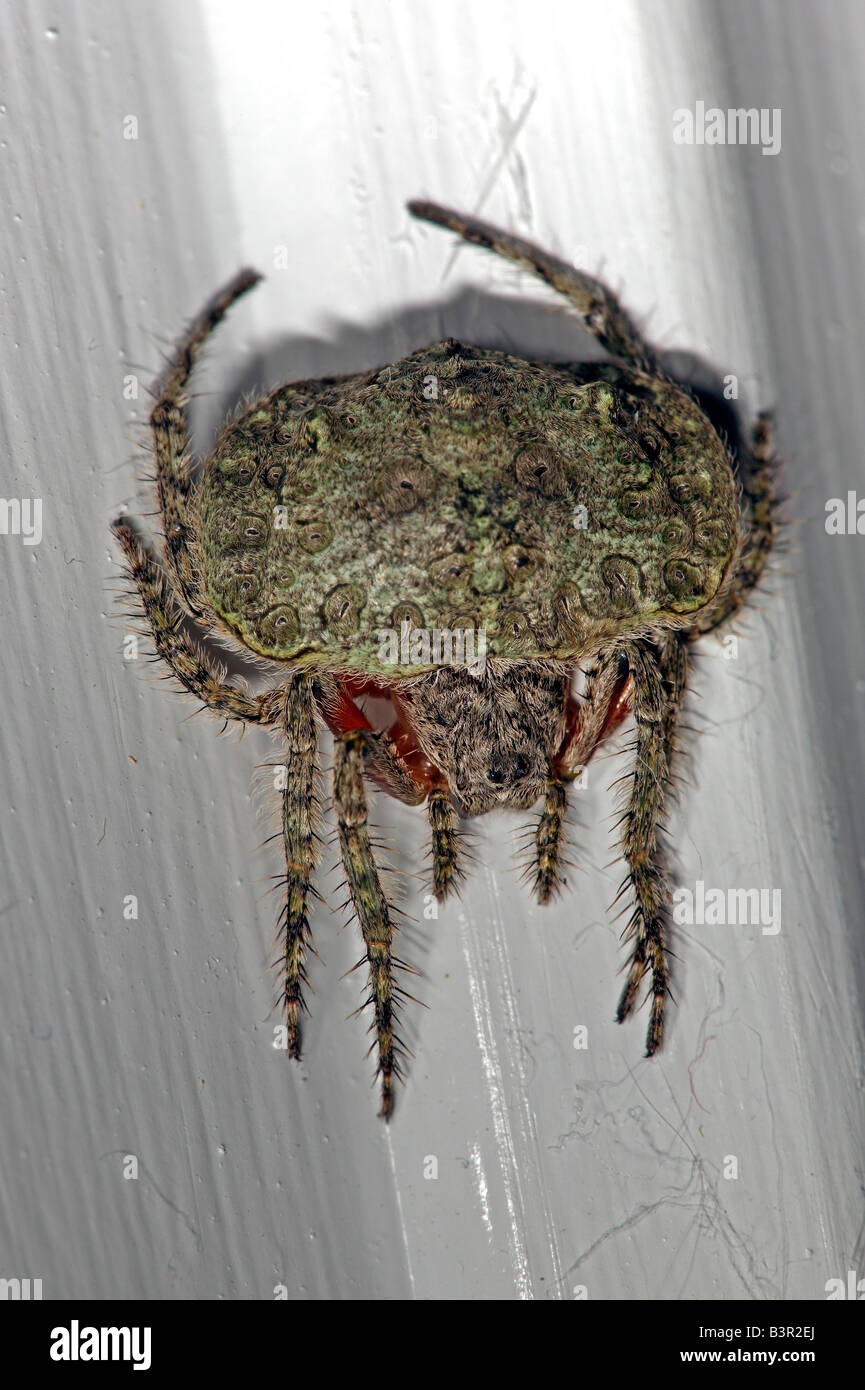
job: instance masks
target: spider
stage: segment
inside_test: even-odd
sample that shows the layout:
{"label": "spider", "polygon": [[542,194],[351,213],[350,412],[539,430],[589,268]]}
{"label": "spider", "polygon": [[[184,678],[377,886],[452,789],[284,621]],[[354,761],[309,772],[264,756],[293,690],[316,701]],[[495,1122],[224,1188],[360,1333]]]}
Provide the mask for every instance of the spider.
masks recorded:
{"label": "spider", "polygon": [[[774,466],[770,418],[759,416],[751,450],[736,458],[692,394],[668,379],[617,299],[603,284],[523,240],[429,202],[412,202],[409,211],[534,273],[568,300],[612,360],[587,364],[547,364],[447,340],[375,371],[281,386],[230,417],[197,478],[190,461],[186,403],[190,375],[215,325],[261,277],[245,269],[194,319],[155,386],[150,428],[164,543],[158,561],[123,516],[113,523],[157,652],[185,688],[222,719],[266,727],[281,736],[286,771],[281,803],[285,896],[279,923],[280,990],[290,1055],[299,1058],[314,875],[319,850],[318,737],[322,720],[334,737],[332,804],[349,896],[364,939],[383,1117],[389,1118],[404,1051],[396,1033],[395,910],[383,889],[368,825],[367,781],[408,805],[427,803],[434,897],[441,902],[459,885],[466,855],[462,820],[502,807],[529,809],[540,803],[530,873],[538,900],[546,904],[561,886],[567,786],[630,714],[637,730],[620,842],[633,909],[624,933],[630,951],[616,1020],[630,1016],[648,974],[647,1056],[661,1048],[668,983],[669,894],[661,829],[693,641],[733,617],[761,577],[774,541]],[[259,694],[232,680],[202,635],[264,660],[275,682]],[[477,635],[482,661],[454,660],[440,634]],[[375,727],[365,712],[376,696],[390,711]],[[576,670],[586,674],[582,697],[571,689]]]}

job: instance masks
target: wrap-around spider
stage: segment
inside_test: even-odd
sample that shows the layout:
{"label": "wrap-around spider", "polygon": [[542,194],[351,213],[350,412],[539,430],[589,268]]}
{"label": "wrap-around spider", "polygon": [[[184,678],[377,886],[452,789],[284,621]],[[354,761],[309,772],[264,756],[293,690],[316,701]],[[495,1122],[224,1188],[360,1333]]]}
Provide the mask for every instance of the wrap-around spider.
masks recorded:
{"label": "wrap-around spider", "polygon": [[[461,820],[503,806],[526,809],[540,802],[532,870],[536,895],[546,903],[560,886],[567,785],[630,713],[637,729],[621,846],[634,907],[625,931],[631,951],[616,1018],[631,1014],[644,976],[650,974],[647,1055],[661,1047],[668,972],[669,897],[660,832],[692,643],[734,615],[762,573],[774,539],[772,434],[767,416],[757,422],[752,453],[734,456],[690,393],[668,380],[614,295],[599,282],[519,239],[429,203],[412,203],[409,210],[533,272],[567,298],[613,361],[551,365],[447,341],[367,374],[284,385],[231,417],[197,480],[191,467],[185,406],[190,374],[211,331],[259,275],[241,271],[191,325],[156,385],[150,424],[164,539],[159,563],[123,517],[114,523],[159,656],[184,686],[220,717],[271,728],[283,741],[282,835],[287,873],[279,927],[281,984],[290,1056],[299,1057],[313,879],[318,850],[317,748],[320,717],[334,734],[333,808],[349,894],[365,943],[384,1117],[390,1116],[401,1048],[395,1032],[394,911],[383,889],[368,826],[365,778],[406,804],[427,803],[435,897],[443,901],[461,877]],[[193,623],[236,651],[265,658],[278,683],[257,695],[228,678],[217,656],[193,634]],[[434,641],[441,632],[483,636],[486,654],[480,665],[446,661]],[[362,709],[368,696],[388,699],[392,714],[376,729]],[[587,677],[581,698],[570,687],[578,667]],[[383,637],[400,634],[398,667]]]}

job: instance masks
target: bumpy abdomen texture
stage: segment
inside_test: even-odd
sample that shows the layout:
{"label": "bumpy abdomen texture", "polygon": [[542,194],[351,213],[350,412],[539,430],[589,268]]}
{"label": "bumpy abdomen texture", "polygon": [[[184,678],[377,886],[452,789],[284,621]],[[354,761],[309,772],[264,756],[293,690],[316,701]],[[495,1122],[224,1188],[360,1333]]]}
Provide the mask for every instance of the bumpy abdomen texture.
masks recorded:
{"label": "bumpy abdomen texture", "polygon": [[[736,493],[726,452],[709,424],[689,397],[667,384],[611,366],[573,371],[448,342],[365,376],[284,387],[258,403],[227,428],[205,470],[201,493],[200,542],[204,584],[214,608],[247,646],[260,654],[341,669],[402,676],[433,666],[422,633],[483,628],[488,655],[518,658],[577,657],[607,637],[691,614],[715,595],[738,541]],[[410,662],[395,673],[382,633],[404,630],[415,636]]]}

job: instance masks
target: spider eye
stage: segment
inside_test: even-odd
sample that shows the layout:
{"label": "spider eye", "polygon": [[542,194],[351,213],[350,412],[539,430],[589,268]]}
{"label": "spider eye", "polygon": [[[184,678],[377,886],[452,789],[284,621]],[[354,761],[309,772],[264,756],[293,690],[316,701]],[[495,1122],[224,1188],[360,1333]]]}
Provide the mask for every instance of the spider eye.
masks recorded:
{"label": "spider eye", "polygon": [[499,787],[509,784],[513,784],[524,779],[531,769],[531,761],[525,754],[518,754],[507,762],[502,756],[495,757],[490,764],[487,774],[487,780],[490,785]]}

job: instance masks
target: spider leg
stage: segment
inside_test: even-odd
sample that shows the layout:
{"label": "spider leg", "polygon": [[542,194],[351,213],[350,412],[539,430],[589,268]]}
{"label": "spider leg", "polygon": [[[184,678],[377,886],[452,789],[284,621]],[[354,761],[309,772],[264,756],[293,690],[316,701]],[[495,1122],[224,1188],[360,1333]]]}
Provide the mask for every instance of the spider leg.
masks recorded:
{"label": "spider leg", "polygon": [[360,730],[359,746],[364,772],[375,784],[406,804],[415,805],[427,798],[427,809],[431,835],[431,852],[433,871],[433,891],[437,900],[442,903],[451,891],[455,890],[462,875],[459,857],[460,839],[456,816],[448,794],[443,786],[432,780],[429,772],[409,765],[386,734]]}
{"label": "spider leg", "polygon": [[570,735],[563,744],[555,759],[555,771],[566,780],[572,780],[588,762],[601,742],[612,735],[631,711],[631,689],[629,672],[624,668],[620,648],[610,648],[598,656],[587,672],[585,691],[579,710],[579,716]]}
{"label": "spider leg", "polygon": [[247,269],[238,273],[214,298],[192,323],[185,335],[177,344],[165,370],[152,389],[156,399],[150,415],[158,495],[164,534],[164,554],[167,568],[175,581],[181,603],[196,617],[203,616],[197,574],[195,510],[196,492],[190,469],[188,422],[186,416],[187,389],[191,373],[208,338],[233,303],[262,278],[256,272]]}
{"label": "spider leg", "polygon": [[710,605],[695,618],[694,635],[709,633],[737,612],[761,578],[775,542],[779,501],[775,483],[778,465],[774,450],[772,416],[766,412],[759,417],[754,430],[751,459],[746,461],[742,492],[743,511],[749,524],[747,537],[734,573],[716,605]]}
{"label": "spider leg", "polygon": [[462,870],[459,858],[460,840],[456,816],[448,794],[443,786],[433,780],[429,769],[410,765],[399,752],[398,745],[385,734],[360,727],[358,746],[364,772],[374,783],[405,804],[417,805],[426,798],[431,837],[431,852],[433,871],[433,891],[437,901],[443,902],[451,891],[455,890],[462,876]]}
{"label": "spider leg", "polygon": [[306,949],[313,949],[308,917],[308,905],[317,858],[317,752],[318,738],[313,682],[307,674],[295,673],[288,683],[272,695],[273,711],[278,717],[286,754],[286,781],[282,794],[282,831],[286,869],[286,898],[279,918],[278,929],[281,939],[282,998],[288,1029],[288,1052],[291,1057],[300,1058],[300,1016],[307,1011],[302,988],[308,983],[305,965]]}
{"label": "spider leg", "polygon": [[552,778],[548,784],[543,811],[537,826],[534,893],[541,904],[548,903],[560,887],[560,865],[562,845],[564,834],[564,820],[567,804],[567,790],[565,781],[561,778]]}
{"label": "spider leg", "polygon": [[665,941],[669,924],[669,905],[662,850],[657,833],[664,807],[678,719],[687,678],[687,646],[675,633],[667,635],[658,650],[648,642],[633,643],[624,648],[633,682],[633,704],[636,727],[636,760],[624,825],[623,848],[629,871],[623,887],[630,884],[636,902],[624,936],[633,942],[626,981],[617,1010],[617,1021],[622,1022],[633,1010],[638,988],[646,972],[651,971],[651,1009],[647,1035],[647,1056],[651,1056],[662,1045],[665,998],[668,992],[668,970]]}
{"label": "spider leg", "polygon": [[667,697],[664,718],[664,742],[668,781],[674,764],[674,757],[676,752],[679,716],[686,691],[689,671],[691,634],[687,631],[675,630],[667,632],[657,645],[658,659]]}
{"label": "spider leg", "polygon": [[428,797],[428,817],[430,825],[434,896],[441,903],[455,887],[462,875],[459,859],[459,838],[454,810],[436,771],[407,741],[406,731],[399,718],[387,734],[376,732],[344,687],[331,677],[318,677],[317,688],[322,715],[336,737],[353,730],[364,734],[358,745],[365,775],[390,795],[407,804],[416,805]]}
{"label": "spider leg", "polygon": [[307,908],[316,861],[317,759],[317,734],[312,679],[297,672],[284,687],[253,697],[225,682],[222,671],[206,651],[195,646],[185,630],[183,613],[170,579],[145,550],[128,524],[118,519],[113,527],[127,557],[130,575],[136,583],[157,652],[184,686],[218,714],[245,722],[279,726],[286,744],[286,779],[282,803],[282,829],[286,868],[286,900],[277,926],[281,937],[282,997],[288,1028],[288,1050],[290,1057],[300,1056],[300,1014],[306,1010],[302,990],[306,983],[305,954],[311,943]]}
{"label": "spider leg", "polygon": [[587,328],[608,352],[642,369],[650,369],[654,359],[652,353],[614,294],[599,281],[530,243],[505,232],[488,223],[424,200],[413,200],[406,205],[413,216],[456,232],[466,241],[492,251],[534,274],[567,299],[577,309]]}
{"label": "spider leg", "polygon": [[362,730],[355,730],[338,737],[335,746],[334,779],[334,801],[340,848],[351,900],[358,918],[365,943],[370,979],[370,994],[365,1002],[373,1004],[378,1060],[377,1074],[382,1077],[382,1118],[389,1119],[393,1104],[393,1077],[399,1075],[398,1042],[395,1036],[395,1011],[393,975],[394,961],[392,954],[393,925],[390,908],[382,888],[369,834],[367,805],[363,782],[363,757],[361,746],[366,733]]}
{"label": "spider leg", "polygon": [[463,871],[459,857],[460,840],[456,814],[448,794],[443,787],[437,786],[430,791],[427,806],[431,837],[431,848],[433,872],[433,891],[437,902],[444,902],[450,893],[457,890]]}
{"label": "spider leg", "polygon": [[158,656],[166,662],[185,688],[216,713],[242,722],[269,723],[268,695],[254,697],[226,682],[224,670],[207,652],[192,641],[184,627],[184,612],[169,577],[144,548],[136,534],[123,518],[118,518],[111,527],[126,556],[128,574],[135,582]]}
{"label": "spider leg", "polygon": [[561,855],[567,800],[567,785],[590,759],[601,742],[611,735],[630,711],[630,683],[628,675],[622,673],[620,656],[618,650],[602,655],[589,670],[583,700],[576,710],[576,718],[553,763],[553,775],[548,784],[544,808],[538,823],[535,839],[534,893],[541,904],[548,903],[560,887]]}

